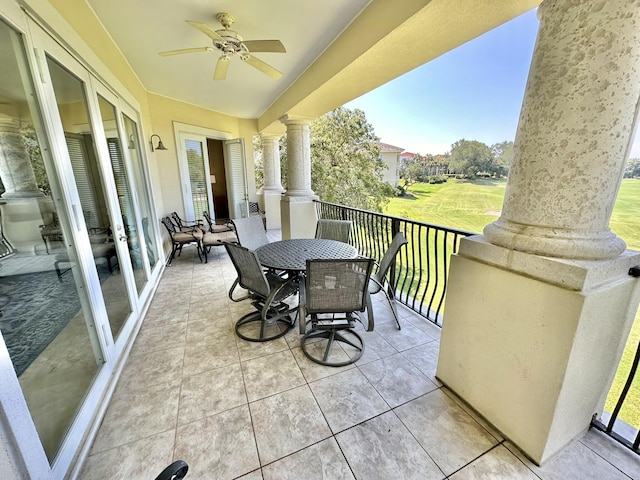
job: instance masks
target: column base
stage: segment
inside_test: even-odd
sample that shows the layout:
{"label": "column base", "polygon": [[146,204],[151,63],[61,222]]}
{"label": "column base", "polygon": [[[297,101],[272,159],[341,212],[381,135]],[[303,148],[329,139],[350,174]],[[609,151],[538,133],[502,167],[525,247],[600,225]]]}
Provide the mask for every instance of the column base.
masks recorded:
{"label": "column base", "polygon": [[264,209],[266,217],[266,226],[267,230],[274,229],[276,230],[281,229],[282,222],[281,221],[281,210],[282,190],[271,190],[263,189],[263,193]]}
{"label": "column base", "polygon": [[501,218],[486,226],[483,233],[488,241],[496,245],[510,249],[539,255],[563,258],[594,260],[612,258],[616,257],[626,250],[626,243],[609,230],[602,232],[586,232],[569,229],[555,228],[549,228],[519,224]]}
{"label": "column base", "polygon": [[281,213],[282,239],[301,238],[314,238],[317,220],[316,207],[314,201],[319,197],[315,196],[309,197],[285,196],[281,198]]}
{"label": "column base", "polygon": [[628,275],[629,267],[640,264],[640,253],[628,251],[610,261],[576,261],[537,256],[494,246],[479,236],[462,239],[459,253],[452,257],[437,372],[437,378],[459,395],[520,448],[534,463],[541,464],[588,428],[593,414],[602,410],[640,301],[640,283]]}

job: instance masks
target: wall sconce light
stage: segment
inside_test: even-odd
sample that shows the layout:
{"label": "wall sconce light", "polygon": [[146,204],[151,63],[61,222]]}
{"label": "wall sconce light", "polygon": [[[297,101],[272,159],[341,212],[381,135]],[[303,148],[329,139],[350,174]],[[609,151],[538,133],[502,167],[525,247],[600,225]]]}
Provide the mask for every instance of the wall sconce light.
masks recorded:
{"label": "wall sconce light", "polygon": [[132,149],[132,150],[136,148],[135,142],[133,134],[132,133],[129,137],[128,145],[128,149]]}
{"label": "wall sconce light", "polygon": [[[155,150],[168,150],[163,144],[163,143],[159,135],[155,134],[153,134],[150,138],[151,149],[152,153]],[[154,150],[153,140],[154,136],[158,138],[158,143]]]}

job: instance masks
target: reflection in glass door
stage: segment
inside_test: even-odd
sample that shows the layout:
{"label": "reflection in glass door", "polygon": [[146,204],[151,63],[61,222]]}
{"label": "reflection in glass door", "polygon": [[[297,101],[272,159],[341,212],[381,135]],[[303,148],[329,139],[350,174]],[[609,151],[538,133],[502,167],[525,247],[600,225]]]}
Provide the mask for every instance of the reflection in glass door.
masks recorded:
{"label": "reflection in glass door", "polygon": [[[76,268],[78,255],[72,232],[71,221],[64,205],[62,187],[42,127],[40,110],[35,102],[36,95],[32,84],[21,36],[0,20],[0,57],[2,61],[0,80],[0,221],[0,329],[37,431],[48,458],[52,462],[86,395],[106,360],[96,332],[96,322],[89,307],[88,287]],[[78,97],[65,96],[67,111],[74,110],[74,100],[83,100],[81,90]]]}
{"label": "reflection in glass door", "polygon": [[[82,211],[89,235],[89,239],[112,334],[115,340],[132,311],[131,303],[122,269],[123,261],[115,244],[118,239],[113,237],[124,233],[115,231],[110,215],[107,195],[108,189],[101,172],[89,115],[84,83],[78,78],[51,58],[47,56],[47,62],[62,126],[64,131],[76,185],[79,193]],[[68,268],[76,268],[77,264],[71,264]]]}
{"label": "reflection in glass door", "polygon": [[133,198],[129,185],[128,175],[116,121],[116,108],[99,94],[98,103],[107,144],[110,161],[111,170],[115,182],[121,215],[121,221],[124,231],[114,231],[119,240],[127,243],[130,260],[133,269],[135,282],[138,294],[142,291],[147,281],[147,274],[144,267],[143,253],[135,209]]}
{"label": "reflection in glass door", "polygon": [[159,257],[155,240],[154,227],[150,224],[151,218],[151,207],[149,203],[150,194],[145,179],[144,170],[140,148],[140,143],[137,130],[136,123],[126,115],[122,114],[123,121],[127,138],[127,142],[131,166],[131,174],[135,187],[137,202],[140,211],[144,242],[146,249],[146,255],[145,260],[148,264],[150,271],[155,266]]}

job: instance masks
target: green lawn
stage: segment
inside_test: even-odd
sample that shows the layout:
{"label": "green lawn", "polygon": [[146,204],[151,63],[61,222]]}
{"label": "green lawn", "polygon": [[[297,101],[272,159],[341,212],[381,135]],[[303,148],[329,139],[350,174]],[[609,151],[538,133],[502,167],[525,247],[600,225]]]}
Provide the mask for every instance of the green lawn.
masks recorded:
{"label": "green lawn", "polygon": [[[504,196],[506,181],[486,180],[470,181],[450,180],[445,184],[436,185],[424,184],[413,185],[408,189],[408,198],[393,198],[385,210],[385,214],[407,218],[441,226],[481,233],[484,227],[498,218]],[[640,250],[640,179],[623,179],[610,224],[611,230],[626,242],[629,249]],[[608,412],[613,410],[615,401],[623,387],[640,340],[640,311],[639,309],[605,408]],[[640,427],[640,376],[637,376],[632,387],[620,417],[636,428]]]}

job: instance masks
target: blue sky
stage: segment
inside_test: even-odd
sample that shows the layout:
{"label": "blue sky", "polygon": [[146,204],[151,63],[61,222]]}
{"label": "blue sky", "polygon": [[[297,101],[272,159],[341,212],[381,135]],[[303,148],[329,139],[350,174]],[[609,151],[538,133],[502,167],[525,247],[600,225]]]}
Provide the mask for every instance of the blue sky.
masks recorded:
{"label": "blue sky", "polygon": [[[506,140],[514,141],[525,88],[539,23],[534,9],[456,49],[346,104],[346,108],[363,110],[382,142],[397,146],[413,153],[438,154],[449,151],[452,143],[460,139],[477,140],[490,145]],[[632,158],[640,157],[640,132],[630,153]]]}

